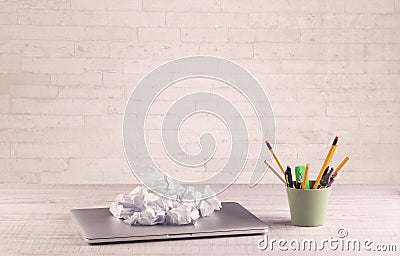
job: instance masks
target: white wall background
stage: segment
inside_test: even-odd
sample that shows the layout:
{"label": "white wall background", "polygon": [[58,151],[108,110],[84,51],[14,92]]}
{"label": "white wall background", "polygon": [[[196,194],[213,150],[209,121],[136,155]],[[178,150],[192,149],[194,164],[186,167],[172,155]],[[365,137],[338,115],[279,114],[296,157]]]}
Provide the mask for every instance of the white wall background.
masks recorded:
{"label": "white wall background", "polygon": [[[27,0],[15,1],[0,0],[0,183],[136,183],[124,157],[121,131],[123,110],[130,93],[142,76],[163,62],[187,55],[203,54],[220,56],[235,61],[251,71],[263,85],[271,100],[276,115],[277,141],[276,150],[283,163],[294,165],[310,162],[316,175],[334,135],[342,136],[333,164],[337,164],[347,154],[352,159],[339,179],[341,183],[398,183],[400,176],[398,171],[400,146],[400,0],[285,0],[181,0]],[[196,152],[196,136],[204,129],[214,130],[221,147],[216,160],[210,165],[188,172],[179,171],[165,161],[160,151],[157,126],[166,106],[182,93],[200,88],[231,96],[239,106],[243,102],[228,88],[204,81],[177,86],[160,99],[149,120],[151,127],[148,138],[162,165],[178,178],[201,178],[210,175],[226,156],[228,148],[224,127],[206,115],[192,120],[183,128],[183,144],[189,152]],[[276,179],[269,173],[263,178],[264,183],[277,183]],[[246,183],[249,177],[249,167],[238,181]]]}

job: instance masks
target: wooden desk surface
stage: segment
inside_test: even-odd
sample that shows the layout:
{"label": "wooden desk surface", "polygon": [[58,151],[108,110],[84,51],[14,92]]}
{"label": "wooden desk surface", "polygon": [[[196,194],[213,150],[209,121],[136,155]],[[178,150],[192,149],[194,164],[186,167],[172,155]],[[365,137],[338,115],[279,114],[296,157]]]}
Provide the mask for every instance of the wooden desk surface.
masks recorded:
{"label": "wooden desk surface", "polygon": [[[261,236],[229,237],[206,239],[178,240],[98,245],[88,245],[81,238],[75,225],[70,218],[68,210],[73,208],[96,207],[108,207],[117,193],[128,193],[135,185],[26,185],[0,184],[0,255],[164,255],[287,255],[291,254],[302,255],[316,254],[305,251],[280,251],[276,244],[272,252],[269,247],[264,251],[258,250],[257,243]],[[268,238],[277,240],[282,238],[289,242],[292,239],[314,239],[318,241],[331,237],[338,238],[337,230],[344,227],[348,232],[348,239],[370,239],[374,244],[395,244],[397,252],[385,252],[380,255],[396,255],[400,250],[400,185],[344,185],[336,184],[332,190],[325,226],[310,228],[291,226],[290,221],[290,214],[284,187],[277,185],[259,185],[251,189],[245,185],[233,185],[219,196],[220,200],[238,201],[270,226]],[[328,248],[323,251],[324,255],[349,255],[355,252],[332,251]],[[363,255],[367,253],[361,250],[357,255]],[[377,255],[375,251],[368,255]]]}

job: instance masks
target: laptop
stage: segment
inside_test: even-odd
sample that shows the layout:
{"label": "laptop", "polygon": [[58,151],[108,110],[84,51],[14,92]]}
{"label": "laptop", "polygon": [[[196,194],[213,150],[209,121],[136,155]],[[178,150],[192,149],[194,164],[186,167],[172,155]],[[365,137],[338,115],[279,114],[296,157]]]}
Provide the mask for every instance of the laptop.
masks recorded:
{"label": "laptop", "polygon": [[80,228],[80,232],[84,240],[89,244],[119,242],[156,240],[165,239],[188,238],[211,237],[237,235],[253,235],[264,234],[268,232],[268,226],[237,202],[222,202],[222,208],[209,216],[197,220],[195,224],[181,225],[165,225],[161,224],[150,226],[130,225],[115,217],[109,212],[109,208],[75,209],[69,211],[72,217]]}

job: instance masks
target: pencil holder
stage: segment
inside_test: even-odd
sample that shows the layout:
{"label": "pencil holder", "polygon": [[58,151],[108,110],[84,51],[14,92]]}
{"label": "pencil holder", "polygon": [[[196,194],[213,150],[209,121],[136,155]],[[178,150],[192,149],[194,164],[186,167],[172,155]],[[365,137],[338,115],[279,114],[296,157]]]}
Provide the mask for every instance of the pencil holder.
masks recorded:
{"label": "pencil holder", "polygon": [[[325,220],[326,211],[331,188],[315,189],[306,189],[304,190],[287,187],[287,192],[289,207],[290,207],[291,221],[292,225],[310,227],[320,226],[324,224]],[[309,181],[311,188],[314,184],[314,181]]]}

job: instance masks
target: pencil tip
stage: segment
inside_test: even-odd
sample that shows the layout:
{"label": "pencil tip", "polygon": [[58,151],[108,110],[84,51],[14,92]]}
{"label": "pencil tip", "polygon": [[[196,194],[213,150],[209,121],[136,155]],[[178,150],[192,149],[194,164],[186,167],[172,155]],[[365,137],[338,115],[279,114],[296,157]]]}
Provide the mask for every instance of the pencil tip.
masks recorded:
{"label": "pencil tip", "polygon": [[340,136],[336,136],[332,144],[333,145],[337,145],[337,144],[339,137]]}
{"label": "pencil tip", "polygon": [[272,148],[270,144],[266,139],[265,142],[269,150],[272,150]]}

